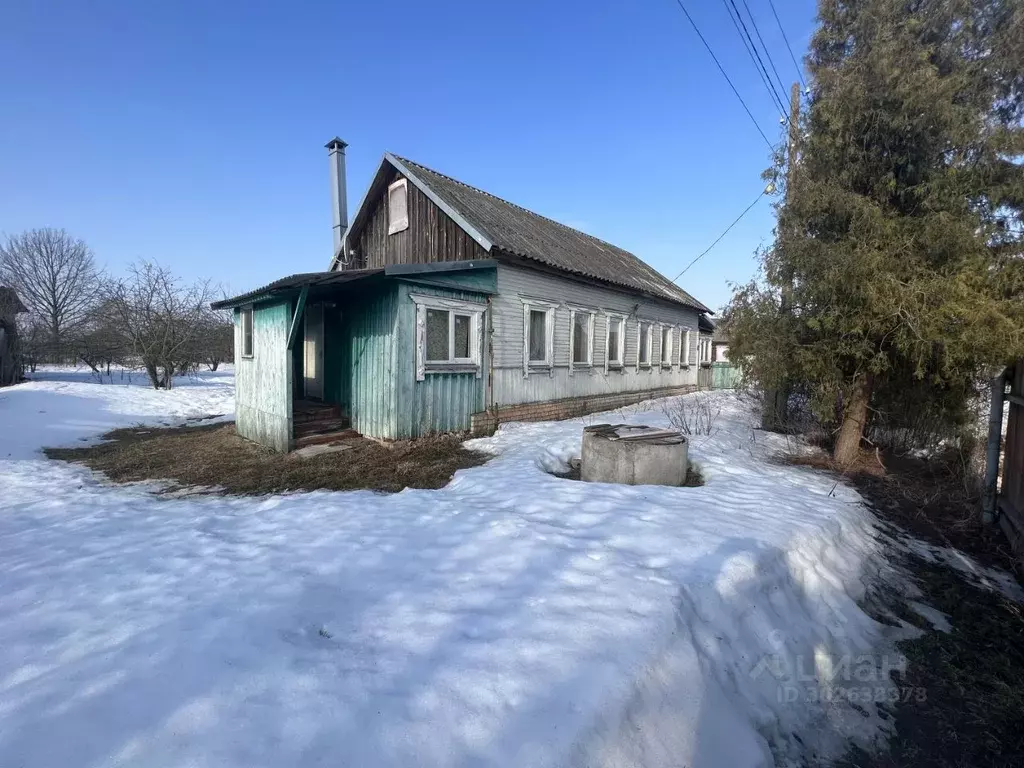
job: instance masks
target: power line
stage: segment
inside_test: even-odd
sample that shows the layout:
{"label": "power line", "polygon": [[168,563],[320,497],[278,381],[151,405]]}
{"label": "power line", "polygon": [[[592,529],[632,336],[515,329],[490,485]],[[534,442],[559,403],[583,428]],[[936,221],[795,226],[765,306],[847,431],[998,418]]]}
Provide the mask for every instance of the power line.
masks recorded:
{"label": "power line", "polygon": [[771,82],[771,78],[767,70],[744,20],[734,0],[728,0],[742,28],[743,32],[750,46],[748,50],[752,50],[757,64],[760,68],[769,84],[769,86],[777,101],[777,105],[781,110],[788,121],[788,111],[784,104],[784,99],[785,89],[782,90],[782,95],[776,93],[774,86]]}
{"label": "power line", "polygon": [[805,91],[807,90],[807,86],[804,80],[802,69],[798,63],[775,8],[774,4],[772,0],[768,0],[770,6],[774,17],[776,21],[788,50],[799,79]]}
{"label": "power line", "polygon": [[671,282],[675,282],[693,266],[698,261],[705,255],[714,248],[737,223],[759,202],[761,198],[767,194],[772,187],[770,185],[765,188],[729,226],[702,252],[691,261]]}
{"label": "power line", "polygon": [[741,40],[749,58],[760,78],[764,86],[768,91],[773,103],[778,110],[784,110],[778,96],[771,84],[766,78],[766,74],[758,65],[753,52],[747,39],[743,34],[738,21],[731,8],[728,0],[721,0],[728,14],[736,32]]}
{"label": "power line", "polygon": [[755,33],[764,51],[780,89],[780,93],[783,97],[786,93],[786,88],[780,77],[770,52],[759,30],[758,26],[746,0],[741,1],[749,17]]}
{"label": "power line", "polygon": [[684,14],[717,66],[719,70],[740,102],[748,116],[754,124],[756,129],[770,149],[774,150],[773,146],[765,134],[762,130],[745,102],[724,69],[705,38],[702,34],[681,0],[676,0],[676,2]]}

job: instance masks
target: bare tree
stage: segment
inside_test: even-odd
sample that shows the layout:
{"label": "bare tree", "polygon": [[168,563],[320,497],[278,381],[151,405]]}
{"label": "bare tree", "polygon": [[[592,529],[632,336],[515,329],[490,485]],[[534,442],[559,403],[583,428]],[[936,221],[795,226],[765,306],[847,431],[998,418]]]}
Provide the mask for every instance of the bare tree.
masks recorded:
{"label": "bare tree", "polygon": [[0,246],[0,281],[14,288],[30,311],[46,329],[49,342],[56,351],[67,341],[67,337],[84,323],[100,297],[101,277],[92,252],[83,240],[75,238],[63,229],[44,228],[31,230],[9,237]]}
{"label": "bare tree", "polygon": [[47,342],[48,331],[41,319],[33,314],[28,314],[19,319],[18,338],[18,351],[22,365],[28,368],[29,372],[35,373],[48,347]]}
{"label": "bare tree", "polygon": [[195,344],[196,352],[194,356],[197,362],[203,363],[212,371],[217,371],[220,364],[233,360],[234,342],[234,323],[231,311],[210,309],[207,313],[202,325]]}
{"label": "bare tree", "polygon": [[171,389],[174,374],[189,361],[193,345],[209,312],[208,306],[215,293],[209,281],[200,281],[186,286],[167,269],[152,262],[142,261],[131,267],[127,278],[115,282],[111,288],[109,302],[122,332],[128,340],[133,354],[139,358],[155,388]]}
{"label": "bare tree", "polygon": [[124,364],[128,362],[132,352],[131,342],[121,325],[119,310],[113,299],[108,297],[98,304],[89,317],[74,334],[69,345],[76,358],[87,364],[96,373],[101,373],[104,366],[108,375],[113,363]]}

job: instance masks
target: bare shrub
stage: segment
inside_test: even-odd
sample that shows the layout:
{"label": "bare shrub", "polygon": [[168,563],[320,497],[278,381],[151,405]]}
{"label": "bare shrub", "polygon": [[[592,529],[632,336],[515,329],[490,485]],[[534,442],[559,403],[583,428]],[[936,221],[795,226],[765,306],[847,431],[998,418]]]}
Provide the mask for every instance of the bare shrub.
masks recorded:
{"label": "bare shrub", "polygon": [[703,394],[697,393],[692,395],[662,402],[662,410],[672,427],[685,435],[703,435],[710,436],[717,431],[715,424],[721,413],[721,408],[713,403],[713,399]]}
{"label": "bare shrub", "polygon": [[117,281],[112,287],[109,304],[115,313],[122,331],[130,343],[132,353],[139,358],[154,388],[171,389],[174,374],[195,366],[194,345],[208,316],[208,305],[215,292],[209,282],[201,281],[186,286],[167,269],[154,263],[143,261],[131,267],[129,278]]}

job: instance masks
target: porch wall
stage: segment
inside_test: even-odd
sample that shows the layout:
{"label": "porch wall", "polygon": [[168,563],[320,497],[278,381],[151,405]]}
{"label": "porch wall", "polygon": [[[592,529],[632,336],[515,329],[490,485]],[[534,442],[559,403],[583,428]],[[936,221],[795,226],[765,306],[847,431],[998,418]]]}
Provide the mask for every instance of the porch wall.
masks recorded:
{"label": "porch wall", "polygon": [[[338,349],[340,371],[350,372],[339,379],[339,395],[346,404],[353,428],[364,435],[381,439],[403,439],[444,432],[470,430],[471,414],[483,409],[486,366],[480,375],[461,373],[429,373],[423,381],[416,381],[416,309],[410,293],[435,295],[487,304],[484,295],[478,292],[412,282],[397,281],[378,293],[344,304],[342,342]],[[326,366],[330,372],[333,362],[327,361]],[[486,348],[483,357],[486,365]]]}
{"label": "porch wall", "polygon": [[235,309],[236,431],[242,436],[281,452],[289,451],[292,432],[292,390],[291,357],[287,349],[287,339],[292,315],[291,302],[257,305],[253,312],[253,356],[249,358],[242,357],[240,310]]}
{"label": "porch wall", "polygon": [[[488,354],[486,329],[487,317],[485,312],[481,330],[481,371],[479,377],[476,373],[427,372],[422,382],[416,380],[416,306],[409,294],[429,295],[477,303],[487,309],[486,295],[476,291],[410,282],[398,284],[398,343],[396,361],[397,409],[396,437],[409,438],[441,433],[471,430],[472,414],[484,409]],[[493,271],[475,277],[469,287],[491,290],[494,282]]]}

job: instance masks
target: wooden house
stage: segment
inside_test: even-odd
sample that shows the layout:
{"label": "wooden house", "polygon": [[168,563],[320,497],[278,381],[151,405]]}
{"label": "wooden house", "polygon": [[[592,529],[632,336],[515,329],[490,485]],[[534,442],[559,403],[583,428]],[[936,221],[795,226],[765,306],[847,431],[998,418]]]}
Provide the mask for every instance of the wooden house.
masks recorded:
{"label": "wooden house", "polygon": [[294,275],[213,306],[234,309],[236,324],[236,422],[240,434],[285,452],[313,434],[349,427],[371,437],[395,439],[452,431],[488,432],[504,420],[554,419],[621,406],[654,396],[691,390],[697,386],[698,320],[710,310],[633,254],[403,158],[386,152],[348,227],[345,182],[345,144],[336,138],[328,146],[333,180],[335,248],[329,271]]}

